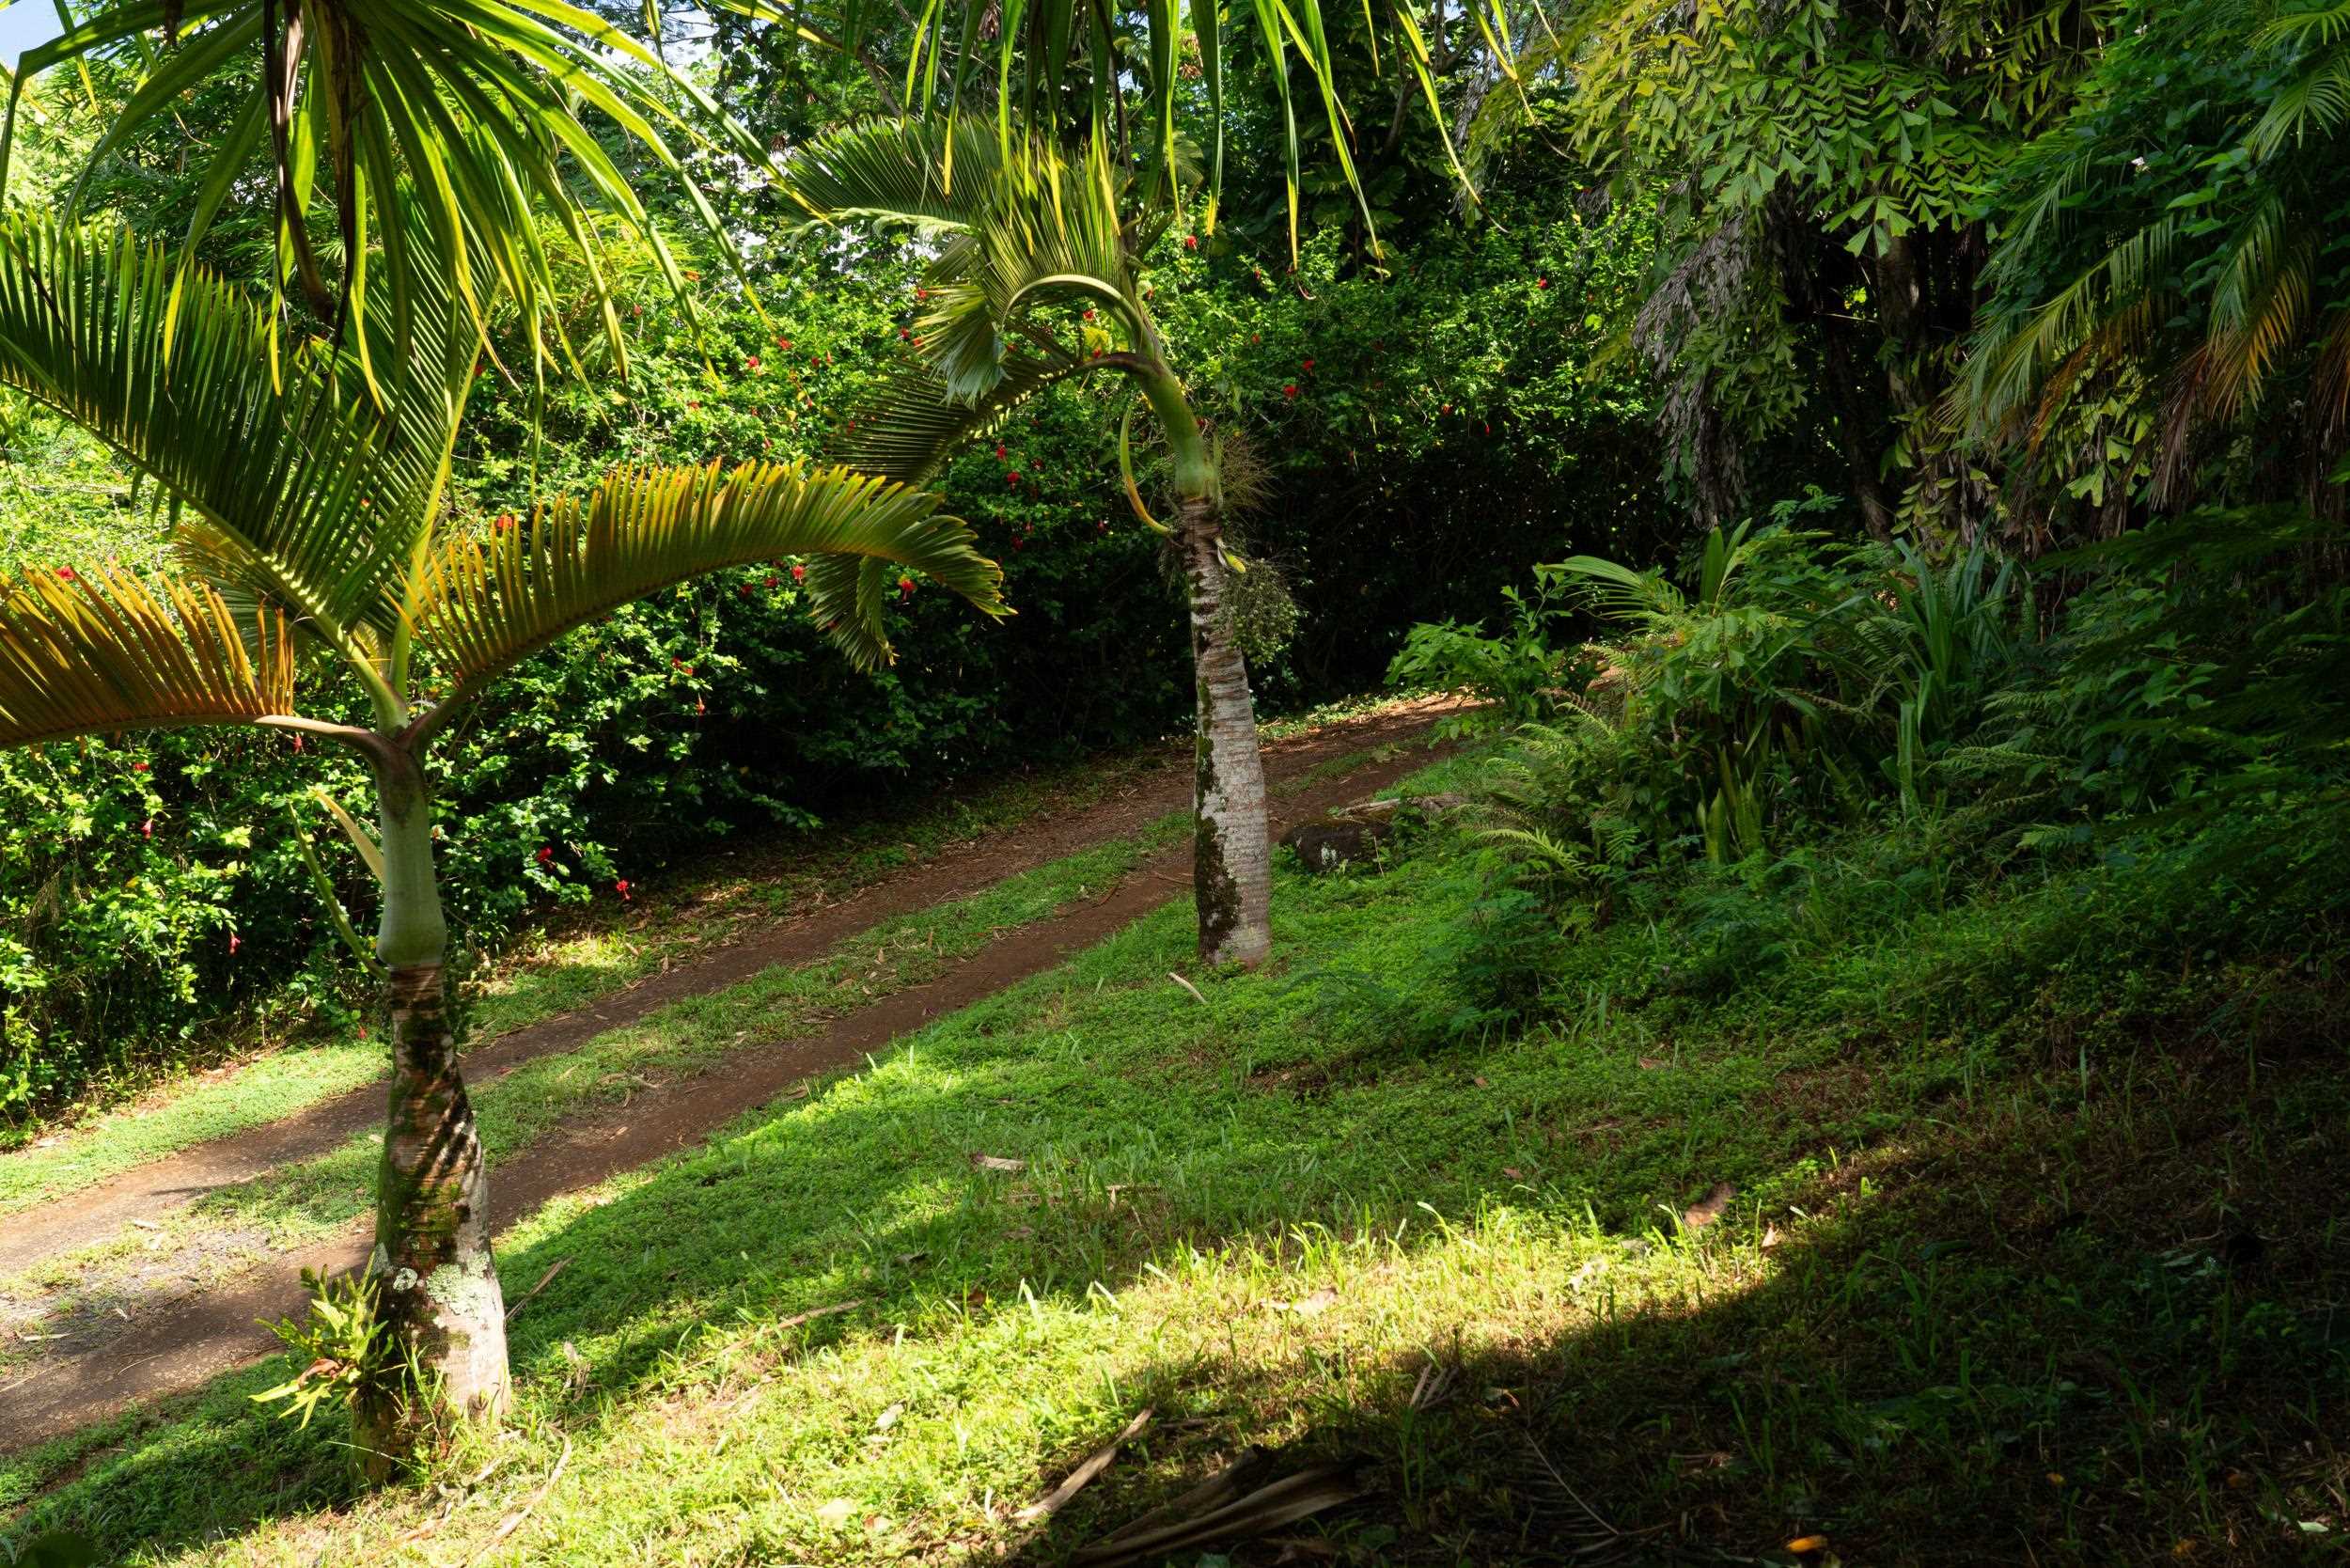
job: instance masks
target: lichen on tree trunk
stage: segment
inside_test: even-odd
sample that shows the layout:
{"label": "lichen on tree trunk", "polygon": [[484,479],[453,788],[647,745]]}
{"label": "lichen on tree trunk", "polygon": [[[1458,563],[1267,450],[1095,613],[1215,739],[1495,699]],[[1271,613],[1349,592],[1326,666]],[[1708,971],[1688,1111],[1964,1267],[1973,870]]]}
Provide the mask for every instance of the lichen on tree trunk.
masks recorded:
{"label": "lichen on tree trunk", "polygon": [[1197,697],[1195,879],[1199,951],[1206,962],[1259,964],[1269,952],[1270,855],[1267,793],[1245,660],[1223,597],[1220,529],[1212,500],[1197,496],[1183,502],[1177,533],[1189,591]]}
{"label": "lichen on tree trunk", "polygon": [[393,1071],[377,1189],[376,1237],[368,1270],[393,1373],[364,1387],[355,1414],[365,1466],[379,1477],[418,1451],[446,1420],[496,1419],[509,1398],[503,1301],[490,1242],[484,1156],[450,1026],[442,962],[446,939],[433,872],[428,806],[420,772],[403,757],[380,769],[385,901],[378,950],[386,964]]}

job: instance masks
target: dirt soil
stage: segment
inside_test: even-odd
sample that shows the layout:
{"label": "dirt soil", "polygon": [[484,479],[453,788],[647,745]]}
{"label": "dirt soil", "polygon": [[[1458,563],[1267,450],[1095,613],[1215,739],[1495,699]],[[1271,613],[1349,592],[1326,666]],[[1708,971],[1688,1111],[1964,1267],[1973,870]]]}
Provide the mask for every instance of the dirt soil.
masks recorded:
{"label": "dirt soil", "polygon": [[[815,1034],[749,1043],[704,1072],[645,1091],[622,1105],[584,1118],[492,1172],[491,1190],[501,1231],[555,1198],[672,1153],[813,1075],[853,1066],[900,1036],[1049,968],[1186,891],[1187,844],[1142,865],[1109,892],[1001,937],[938,978],[838,1016]],[[1142,829],[1190,801],[1188,769],[1171,768],[1106,801],[948,849],[820,912],[774,923],[584,1009],[497,1038],[468,1053],[467,1078],[478,1084],[540,1056],[573,1048],[675,1000],[732,986],[776,965],[808,964],[876,923],[968,894],[1017,873]],[[147,1402],[182,1392],[278,1348],[263,1323],[300,1310],[302,1269],[342,1271],[365,1259],[365,1225],[336,1241],[277,1258],[219,1285],[190,1285],[177,1299],[149,1297],[135,1315],[90,1314],[0,1391],[0,1452],[33,1446]],[[8,1216],[0,1242],[0,1276],[121,1235],[130,1225],[287,1163],[321,1153],[375,1126],[383,1112],[379,1086],[341,1095],[286,1120],[181,1152],[43,1207]],[[1359,799],[1428,763],[1424,737],[1453,703],[1432,698],[1327,726],[1265,748],[1277,834],[1286,826]],[[1297,786],[1322,764],[1386,745],[1403,748],[1328,780]]]}

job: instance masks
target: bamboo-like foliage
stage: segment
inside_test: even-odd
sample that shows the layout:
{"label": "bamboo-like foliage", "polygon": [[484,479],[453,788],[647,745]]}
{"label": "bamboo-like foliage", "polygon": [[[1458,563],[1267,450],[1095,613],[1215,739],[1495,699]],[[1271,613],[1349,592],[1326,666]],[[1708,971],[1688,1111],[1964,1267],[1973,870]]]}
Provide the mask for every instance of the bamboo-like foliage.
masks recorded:
{"label": "bamboo-like foliage", "polygon": [[[973,535],[961,520],[939,514],[936,495],[847,469],[757,463],[725,473],[719,467],[625,469],[607,478],[585,502],[560,501],[488,541],[451,539],[428,560],[415,588],[416,636],[458,683],[452,698],[462,700],[517,661],[589,619],[664,588],[715,570],[793,555],[837,557],[854,566],[870,559],[929,575],[991,613],[1001,613],[999,567],[972,551]],[[830,572],[813,580],[818,615],[856,662],[869,667],[889,658],[877,610],[843,601],[848,585]]]}
{"label": "bamboo-like foliage", "polygon": [[[679,160],[678,146],[714,148],[760,169],[768,154],[690,78],[590,8],[558,0],[105,0],[58,39],[24,53],[12,85],[7,134],[0,136],[0,182],[24,83],[56,65],[108,52],[145,61],[144,79],[90,153],[92,170],[204,81],[262,70],[246,111],[216,150],[186,241],[193,250],[255,154],[267,145],[276,166],[284,269],[323,320],[365,315],[373,302],[365,272],[371,260],[386,274],[382,298],[404,320],[411,290],[431,273],[446,280],[479,323],[489,300],[504,291],[552,321],[557,284],[532,212],[548,211],[595,271],[592,214],[612,213],[651,249],[671,287],[683,293],[683,279],[633,183],[587,120],[591,111],[677,175],[713,240],[731,256],[731,239]],[[332,196],[347,271],[338,280],[324,277],[306,217],[317,195]],[[617,314],[606,297],[601,315],[615,354],[625,353]],[[82,193],[77,184],[63,212],[73,217]],[[413,201],[424,222],[412,230],[406,207]]]}
{"label": "bamboo-like foliage", "polygon": [[129,573],[112,571],[83,575],[31,573],[12,583],[0,579],[0,745],[21,745],[116,729],[253,721],[291,714],[296,660],[283,617],[265,612],[242,628],[222,597],[204,585],[149,584]]}

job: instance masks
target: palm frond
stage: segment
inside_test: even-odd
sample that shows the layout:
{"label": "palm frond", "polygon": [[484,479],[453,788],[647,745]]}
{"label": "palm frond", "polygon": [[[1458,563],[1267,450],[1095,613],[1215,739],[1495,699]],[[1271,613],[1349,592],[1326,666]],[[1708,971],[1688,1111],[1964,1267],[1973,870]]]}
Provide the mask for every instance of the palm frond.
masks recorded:
{"label": "palm frond", "polygon": [[854,426],[832,444],[826,456],[850,467],[909,484],[926,482],[960,447],[989,433],[1019,406],[1063,379],[1084,372],[1088,362],[1064,353],[1046,353],[1017,344],[1000,364],[1000,377],[991,389],[963,401],[950,397],[946,378],[918,359],[900,364],[878,393],[855,412]]}
{"label": "palm frond", "polygon": [[865,222],[905,226],[919,231],[968,229],[983,217],[1004,167],[1002,140],[985,124],[967,118],[952,122],[881,119],[832,132],[793,150],[784,165],[785,190],[815,215],[831,222]]}
{"label": "palm frond", "polygon": [[[105,54],[145,59],[148,78],[117,117],[92,160],[179,106],[185,92],[227,74],[251,80],[257,58],[266,66],[253,90],[272,122],[284,229],[306,297],[324,320],[365,315],[371,304],[354,271],[367,257],[368,230],[396,247],[414,243],[449,276],[478,326],[501,286],[534,318],[556,315],[558,288],[531,214],[544,210],[585,249],[591,213],[610,212],[650,244],[672,290],[686,288],[630,177],[597,127],[608,125],[678,178],[710,235],[731,259],[733,243],[671,144],[719,149],[760,171],[771,167],[766,150],[690,77],[588,7],[564,0],[348,0],[301,7],[272,0],[106,0],[59,39],[25,52],[13,83],[8,128],[23,84],[55,66]],[[324,179],[333,195],[348,272],[333,284],[321,277],[304,199]],[[254,139],[240,133],[216,155],[242,163]],[[615,353],[623,353],[617,314],[604,311]],[[418,229],[405,222],[411,201],[429,220]],[[9,136],[0,134],[0,180],[5,180]]]}
{"label": "palm frond", "polygon": [[482,540],[450,539],[428,558],[413,589],[416,637],[456,683],[443,709],[463,702],[502,671],[572,629],[621,604],[709,572],[792,555],[812,556],[817,616],[853,655],[870,666],[891,656],[880,621],[882,595],[850,570],[869,562],[926,575],[991,614],[1003,614],[1000,567],[978,554],[966,524],[939,512],[936,495],[844,469],[753,463],[726,475],[718,467],[624,469],[610,476],[586,500],[565,500],[537,509],[527,523]]}
{"label": "palm frond", "polygon": [[124,572],[35,573],[0,584],[0,745],[14,745],[85,734],[221,723],[243,723],[291,715],[295,656],[286,623],[275,612],[259,612],[251,627],[242,627],[222,597],[203,585],[153,587]]}
{"label": "palm frond", "polygon": [[[994,402],[1000,387],[1067,373],[1074,356],[1052,343],[1048,328],[1031,319],[1037,307],[1073,294],[1109,307],[1137,339],[1149,332],[1135,290],[1130,246],[1137,241],[1122,216],[1132,181],[1112,168],[1105,142],[1098,137],[1073,161],[1041,138],[1002,139],[973,130],[905,122],[863,126],[820,138],[793,155],[785,174],[786,188],[818,218],[912,225],[953,237],[927,275],[926,307],[914,328],[917,350],[945,401],[974,407]],[[949,187],[947,155],[958,147],[956,172]],[[895,386],[882,401],[898,402]]]}
{"label": "palm frond", "polygon": [[[1328,154],[1369,226],[1371,208],[1350,150],[1359,139],[1338,85],[1348,75],[1331,43],[1319,0],[1252,0],[1225,11],[1216,5],[1164,0],[1131,7],[1084,6],[1073,0],[1031,0],[1008,8],[994,0],[928,0],[887,20],[880,8],[853,6],[838,35],[808,27],[799,8],[781,0],[713,0],[717,8],[763,21],[810,48],[856,56],[870,35],[906,23],[913,32],[901,85],[913,116],[993,135],[1009,148],[1027,126],[1058,136],[1100,135],[1113,141],[1116,165],[1149,170],[1154,200],[1181,201],[1176,147],[1183,116],[1204,108],[1211,163],[1202,228],[1213,232],[1222,188],[1226,107],[1236,81],[1228,66],[1234,35],[1252,36],[1273,95],[1283,162],[1292,262],[1296,255],[1302,148],[1319,133],[1301,129],[1292,88],[1292,68],[1305,77],[1307,93],[1320,102]],[[1407,70],[1449,153],[1456,136],[1436,95],[1425,28],[1448,25],[1440,7],[1431,18],[1412,0],[1365,0],[1361,30],[1371,71]],[[1497,0],[1467,0],[1479,31],[1505,57],[1510,52],[1508,9]],[[1383,67],[1379,44],[1384,34],[1393,68]]]}
{"label": "palm frond", "polygon": [[385,588],[405,559],[423,499],[445,454],[387,439],[377,416],[331,364],[306,352],[277,353],[266,312],[240,290],[202,269],[181,268],[123,230],[85,229],[21,212],[0,222],[0,382],[70,416],[153,478],[213,535],[233,544],[245,586],[335,636],[361,621],[387,622]]}

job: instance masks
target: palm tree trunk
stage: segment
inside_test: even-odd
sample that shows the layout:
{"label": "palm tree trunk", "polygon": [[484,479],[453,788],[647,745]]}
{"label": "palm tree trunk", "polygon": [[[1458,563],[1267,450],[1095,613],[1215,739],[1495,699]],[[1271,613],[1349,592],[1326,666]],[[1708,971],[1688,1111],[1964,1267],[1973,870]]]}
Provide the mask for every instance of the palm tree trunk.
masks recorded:
{"label": "palm tree trunk", "polygon": [[1223,598],[1224,570],[1219,557],[1220,526],[1212,499],[1198,495],[1183,500],[1177,533],[1189,590],[1197,695],[1195,886],[1200,955],[1209,964],[1237,963],[1254,966],[1269,953],[1270,851],[1267,792],[1244,656]]}
{"label": "palm tree trunk", "polygon": [[[433,866],[429,804],[420,769],[402,752],[379,766],[385,898],[377,950],[387,967],[393,1074],[377,1188],[376,1239],[368,1268],[395,1375],[369,1383],[358,1402],[358,1435],[368,1471],[379,1476],[419,1450],[446,1419],[494,1419],[504,1413],[509,1395],[503,1301],[490,1245],[483,1152],[459,1065],[446,1003],[443,961],[447,938]],[[422,1382],[400,1374],[412,1364]]]}

